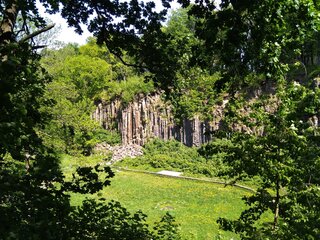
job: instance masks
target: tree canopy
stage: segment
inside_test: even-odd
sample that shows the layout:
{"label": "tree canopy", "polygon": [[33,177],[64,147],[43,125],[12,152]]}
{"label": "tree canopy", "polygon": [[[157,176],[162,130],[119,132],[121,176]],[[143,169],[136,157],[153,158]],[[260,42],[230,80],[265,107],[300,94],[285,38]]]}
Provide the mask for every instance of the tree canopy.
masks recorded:
{"label": "tree canopy", "polygon": [[[98,93],[110,95],[109,88],[120,94],[129,90],[124,83],[117,92],[115,82],[110,83],[113,78],[122,83],[133,72],[117,64],[112,67],[110,63],[115,62],[136,68],[136,72],[148,82],[151,78],[157,86],[164,88],[179,111],[189,117],[188,113],[208,112],[208,107],[219,92],[226,92],[229,98],[224,125],[228,143],[223,148],[226,152],[224,161],[230,165],[226,174],[237,179],[244,177],[256,177],[260,179],[258,191],[253,196],[245,198],[248,207],[236,221],[220,219],[221,226],[226,230],[236,231],[244,239],[264,239],[268,238],[285,239],[319,239],[319,183],[319,125],[310,119],[319,117],[319,86],[314,82],[290,75],[295,67],[313,62],[315,44],[320,21],[319,2],[314,0],[262,0],[252,1],[222,0],[218,6],[213,1],[201,0],[192,3],[188,0],[177,0],[186,9],[173,13],[167,27],[163,25],[172,0],[161,0],[163,10],[156,12],[155,2],[88,0],[57,1],[49,0],[40,0],[48,13],[59,13],[79,33],[83,32],[79,24],[84,23],[94,35],[100,47],[89,44],[80,48],[72,46],[65,47],[66,53],[57,53],[58,59],[63,59],[64,65],[49,58],[47,64],[50,73],[50,63],[54,63],[52,74],[59,80],[51,83],[52,97],[45,97],[45,86],[51,79],[39,63],[40,56],[35,50],[39,48],[32,39],[50,28],[40,16],[35,1],[7,0],[0,2],[0,134],[0,215],[6,217],[0,220],[0,237],[6,239],[67,239],[77,238],[78,234],[88,239],[121,237],[126,238],[146,239],[176,236],[171,217],[167,215],[154,231],[147,228],[142,212],[132,216],[116,202],[105,206],[93,200],[87,200],[77,208],[71,207],[69,192],[94,193],[108,185],[113,174],[110,168],[98,166],[78,169],[72,180],[66,181],[61,172],[55,151],[44,143],[39,134],[49,119],[57,120],[66,131],[66,140],[75,135],[75,121],[79,123],[82,116],[75,113],[75,105],[90,112],[91,101]],[[247,87],[262,86],[269,84],[273,87],[273,96],[262,95],[251,103],[242,93]],[[273,223],[258,228],[256,223],[263,213],[271,210],[274,217]],[[51,105],[54,101],[64,108],[64,119],[57,117],[61,112],[55,108],[51,116],[40,110]],[[235,131],[229,126],[238,124],[257,129],[257,134]],[[79,124],[78,128],[81,141],[88,138],[87,125]],[[87,215],[94,214],[99,224],[94,226]],[[245,104],[249,105],[247,114],[242,114]],[[109,53],[113,54],[118,58],[105,59]],[[138,87],[141,81],[133,78]]]}
{"label": "tree canopy", "polygon": [[[106,205],[102,200],[86,200],[79,206],[75,207],[70,205],[70,193],[93,194],[110,184],[110,180],[114,175],[109,167],[94,166],[78,168],[71,179],[66,180],[59,166],[59,159],[55,150],[45,144],[39,133],[46,125],[52,116],[41,110],[53,104],[52,98],[44,97],[45,87],[51,80],[49,76],[39,62],[40,56],[35,50],[39,48],[31,39],[50,28],[45,26],[45,21],[40,17],[35,1],[8,0],[0,2],[0,99],[0,132],[2,136],[0,142],[0,188],[1,192],[0,201],[0,239],[77,239],[81,238],[92,239],[112,239],[116,236],[125,239],[153,239],[177,236],[172,217],[167,214],[154,229],[150,229],[145,221],[145,215],[141,213],[130,214],[118,203],[113,202]],[[66,73],[66,77],[71,78],[69,89],[70,98],[75,101],[81,101],[87,97],[92,97],[93,93],[91,87],[98,91],[101,85],[87,85],[87,74],[76,71],[78,66],[74,66],[74,74],[78,74],[79,79],[75,79]],[[93,66],[98,64],[105,66],[106,72],[102,72],[96,67],[96,83],[107,81],[110,74],[110,65],[104,61],[96,58],[96,62],[89,61],[85,54],[80,57],[74,54],[73,58],[80,58],[87,64]],[[60,1],[39,1],[51,12],[57,11]],[[109,8],[110,13],[118,15],[110,9],[117,7],[127,9],[126,5],[116,3]],[[40,29],[31,33],[29,29],[30,24]],[[69,2],[64,8],[73,7],[75,2]],[[77,95],[73,88],[77,88],[81,94]],[[81,1],[77,6],[81,11]],[[95,220],[87,215],[98,217]],[[59,65],[62,72],[64,66]],[[22,20],[22,25],[16,22]],[[89,49],[83,49],[86,54]],[[69,58],[71,66],[73,60]],[[98,225],[96,220],[101,221]]]}

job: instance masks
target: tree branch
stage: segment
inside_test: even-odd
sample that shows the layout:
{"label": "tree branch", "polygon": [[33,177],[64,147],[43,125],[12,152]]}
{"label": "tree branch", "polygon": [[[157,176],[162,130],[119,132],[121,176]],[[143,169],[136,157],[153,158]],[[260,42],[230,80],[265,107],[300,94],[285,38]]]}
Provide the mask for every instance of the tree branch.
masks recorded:
{"label": "tree branch", "polygon": [[56,24],[51,24],[47,26],[28,35],[22,38],[19,42],[20,43],[24,42],[44,32],[48,31],[54,27],[55,25]]}
{"label": "tree branch", "polygon": [[35,50],[43,48],[45,48],[49,45],[39,45],[37,46],[32,46],[32,49]]}
{"label": "tree branch", "polygon": [[115,52],[113,51],[109,48],[108,48],[111,54],[115,55],[122,63],[123,64],[126,66],[138,68],[143,69],[149,68],[147,66],[132,64],[127,63],[122,57]]}

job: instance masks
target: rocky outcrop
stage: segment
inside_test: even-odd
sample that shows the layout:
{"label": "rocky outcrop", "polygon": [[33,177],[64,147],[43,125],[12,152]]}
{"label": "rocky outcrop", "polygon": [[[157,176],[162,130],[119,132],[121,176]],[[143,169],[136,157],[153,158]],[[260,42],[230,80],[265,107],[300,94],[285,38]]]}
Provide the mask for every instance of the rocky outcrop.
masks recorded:
{"label": "rocky outcrop", "polygon": [[[213,120],[209,121],[202,121],[197,115],[192,119],[183,119],[180,125],[175,123],[171,106],[163,101],[160,93],[156,93],[148,95],[138,95],[135,100],[124,107],[118,99],[109,103],[100,102],[93,114],[93,118],[97,120],[105,129],[115,129],[120,132],[122,139],[122,144],[127,145],[134,144],[142,146],[150,139],[155,138],[166,140],[175,139],[188,146],[198,146],[211,140],[211,133],[221,127],[225,107],[228,102],[228,97],[226,96],[220,105],[216,105],[212,112]],[[239,113],[245,116],[251,112],[250,105],[260,98],[261,94],[269,97],[268,103],[264,107],[266,112],[274,112],[278,105],[278,101],[274,94],[276,88],[271,84],[266,84],[263,87],[247,92],[247,105],[240,109]],[[240,122],[232,124],[230,127],[236,131],[244,132],[261,135],[264,130],[263,126],[248,126]],[[318,114],[306,120],[313,126],[320,127],[320,112]]]}
{"label": "rocky outcrop", "polygon": [[144,145],[149,139],[158,138],[165,140],[171,139],[175,139],[188,146],[198,146],[210,140],[210,136],[209,132],[219,128],[220,120],[222,116],[222,110],[223,106],[217,107],[214,121],[210,122],[206,121],[201,121],[197,116],[190,120],[188,119],[184,119],[180,126],[175,123],[171,109],[171,107],[162,100],[160,94],[151,94],[146,96],[142,95],[137,96],[136,99],[123,108],[120,101],[116,100],[110,103],[104,103],[102,102],[98,104],[96,110],[93,114],[93,118],[97,120],[105,129],[112,129],[116,128],[120,133],[122,138],[122,144],[126,145],[131,144]]}

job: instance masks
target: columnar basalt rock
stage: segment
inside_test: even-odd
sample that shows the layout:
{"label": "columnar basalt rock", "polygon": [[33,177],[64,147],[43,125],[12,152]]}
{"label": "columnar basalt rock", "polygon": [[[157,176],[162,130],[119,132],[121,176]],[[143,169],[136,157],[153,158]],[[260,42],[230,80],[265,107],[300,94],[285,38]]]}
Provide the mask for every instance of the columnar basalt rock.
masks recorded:
{"label": "columnar basalt rock", "polygon": [[[119,131],[121,135],[123,145],[127,145],[134,144],[142,146],[150,139],[157,138],[164,140],[175,139],[188,146],[198,146],[211,140],[210,133],[221,128],[221,123],[224,116],[225,107],[228,103],[229,99],[228,95],[223,96],[223,100],[212,109],[213,120],[209,121],[202,121],[197,115],[192,119],[183,119],[179,126],[174,120],[171,106],[163,101],[160,93],[154,93],[146,96],[141,94],[136,96],[135,100],[124,106],[118,99],[108,103],[100,102],[92,116],[106,129],[115,129]],[[278,101],[275,95],[275,87],[271,84],[267,84],[259,88],[251,90],[247,95],[247,100],[248,104],[239,110],[240,114],[247,115],[251,112],[250,104],[255,102],[262,94],[269,97],[268,103],[264,106],[266,112],[274,112],[278,105]],[[263,126],[248,126],[238,121],[230,126],[233,130],[238,131],[261,135],[264,131]],[[320,127],[320,112],[318,114],[306,120],[313,126]]]}
{"label": "columnar basalt rock", "polygon": [[116,128],[120,133],[122,138],[122,145],[132,144],[143,145],[150,139],[155,138],[163,139],[164,140],[175,139],[188,146],[198,146],[210,140],[210,136],[207,132],[219,129],[219,120],[215,119],[212,123],[200,121],[197,116],[190,120],[185,118],[179,127],[175,122],[170,106],[163,101],[160,94],[155,93],[146,96],[142,95],[137,96],[135,100],[123,107],[118,99],[109,103],[99,103],[92,117],[97,120],[105,129],[112,129]]}

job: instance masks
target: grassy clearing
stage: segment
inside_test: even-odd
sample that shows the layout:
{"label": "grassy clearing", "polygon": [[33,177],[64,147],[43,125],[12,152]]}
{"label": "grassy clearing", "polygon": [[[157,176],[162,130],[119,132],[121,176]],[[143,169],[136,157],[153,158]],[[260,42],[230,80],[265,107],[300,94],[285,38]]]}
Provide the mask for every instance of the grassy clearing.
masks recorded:
{"label": "grassy clearing", "polygon": [[121,202],[125,207],[131,211],[141,210],[148,215],[148,221],[151,223],[157,221],[167,210],[176,217],[176,221],[181,225],[181,233],[185,239],[238,239],[235,235],[231,233],[220,231],[216,221],[220,217],[224,217],[236,219],[244,208],[244,204],[241,201],[241,196],[248,193],[233,187],[225,187],[222,185],[179,179],[170,178],[130,172],[117,172],[116,176],[113,180],[111,186],[107,188],[101,195],[109,200],[113,199]]}
{"label": "grassy clearing", "polygon": [[[150,225],[159,220],[167,211],[174,215],[181,228],[181,232],[185,240],[186,239],[239,239],[232,233],[220,231],[216,221],[219,217],[225,217],[229,219],[236,219],[245,206],[241,200],[242,196],[250,193],[234,187],[225,187],[217,184],[156,176],[147,174],[121,171],[117,171],[116,176],[112,179],[111,186],[106,189],[94,197],[103,197],[109,200],[116,200],[121,202],[129,211],[134,212],[140,210],[149,216],[147,220]],[[77,158],[68,156],[64,156],[61,163],[63,171],[69,177],[76,166],[93,165],[101,161],[101,157],[93,157],[87,158],[83,157]],[[79,204],[86,196],[74,195],[71,202],[75,205]]]}

